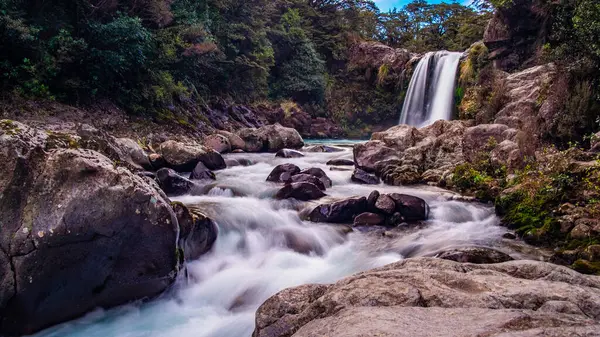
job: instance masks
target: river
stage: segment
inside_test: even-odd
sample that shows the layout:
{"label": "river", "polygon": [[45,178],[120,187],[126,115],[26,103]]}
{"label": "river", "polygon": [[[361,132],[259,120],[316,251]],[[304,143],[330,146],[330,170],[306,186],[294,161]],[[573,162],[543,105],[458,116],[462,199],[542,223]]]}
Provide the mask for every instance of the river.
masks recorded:
{"label": "river", "polygon": [[[109,310],[97,310],[80,319],[62,324],[38,333],[35,337],[139,337],[143,336],[180,337],[223,337],[250,336],[254,328],[254,312],[268,297],[285,288],[308,283],[330,283],[352,274],[397,261],[405,257],[426,256],[442,249],[469,245],[494,246],[515,254],[502,244],[502,235],[507,231],[500,226],[491,206],[452,200],[453,193],[430,187],[403,187],[358,185],[350,181],[351,171],[331,171],[325,164],[329,159],[344,158],[352,159],[352,151],[347,142],[340,142],[345,151],[333,153],[306,153],[306,157],[293,159],[275,158],[274,154],[229,154],[226,158],[247,158],[257,164],[246,167],[233,167],[217,172],[217,184],[205,196],[185,196],[174,199],[202,210],[216,221],[219,227],[219,236],[211,252],[200,259],[187,264],[187,273],[182,273],[172,289],[158,298],[146,303],[136,303]],[[411,194],[425,199],[431,207],[430,220],[420,225],[405,226],[391,230],[358,228],[350,234],[344,234],[340,227],[301,221],[301,214],[318,204],[274,200],[270,198],[278,188],[277,184],[264,181],[275,166],[284,163],[294,163],[301,168],[318,167],[326,171],[334,183],[322,201],[358,195],[365,196],[374,190]]]}

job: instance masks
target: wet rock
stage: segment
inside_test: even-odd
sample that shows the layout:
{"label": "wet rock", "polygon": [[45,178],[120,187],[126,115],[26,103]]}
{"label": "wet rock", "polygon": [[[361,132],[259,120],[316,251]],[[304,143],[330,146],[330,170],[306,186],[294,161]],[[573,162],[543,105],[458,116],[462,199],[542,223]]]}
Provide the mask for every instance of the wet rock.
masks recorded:
{"label": "wet rock", "polygon": [[515,260],[507,254],[490,248],[478,247],[466,247],[464,248],[460,248],[448,250],[437,254],[436,257],[442,259],[464,263],[485,264],[500,263]]}
{"label": "wet rock", "polygon": [[189,145],[174,141],[166,141],[159,146],[159,151],[169,167],[179,172],[190,172],[194,169],[198,162],[202,162],[205,166],[211,170],[217,170],[226,168],[225,162],[222,156],[218,152],[199,145]]}
{"label": "wet rock", "polygon": [[396,212],[386,219],[386,226],[393,227],[398,226],[404,223],[406,221],[405,220],[401,213],[397,212]]}
{"label": "wet rock", "polygon": [[288,184],[278,191],[275,196],[276,199],[287,199],[292,198],[303,201],[315,200],[325,196],[325,193],[317,186],[313,184],[305,182],[301,182],[299,183],[294,183]]}
{"label": "wet rock", "polygon": [[216,177],[214,173],[210,170],[201,162],[199,162],[194,169],[190,175],[189,179],[194,180],[216,180]]}
{"label": "wet rock", "polygon": [[309,220],[315,222],[342,223],[352,223],[356,216],[367,211],[367,200],[364,196],[359,198],[350,198],[336,202],[317,206],[309,215]]}
{"label": "wet rock", "polygon": [[376,202],[377,202],[380,195],[379,191],[375,190],[371,192],[367,198],[367,203],[369,211],[370,210],[374,210],[375,208]]}
{"label": "wet rock", "polygon": [[304,157],[304,154],[298,151],[289,149],[281,149],[283,150],[279,150],[276,154],[276,157],[285,158],[299,158]]}
{"label": "wet rock", "polygon": [[354,161],[349,159],[334,159],[327,162],[326,165],[331,166],[354,166]]}
{"label": "wet rock", "polygon": [[316,177],[311,175],[305,174],[295,174],[297,175],[293,175],[290,179],[285,181],[287,183],[292,183],[307,182],[315,185],[321,190],[325,192],[326,188],[322,181],[320,180]]}
{"label": "wet rock", "polygon": [[366,212],[357,216],[354,220],[354,226],[379,226],[385,224],[386,219],[385,218],[385,217],[379,214]]}
{"label": "wet rock", "polygon": [[178,267],[176,255],[177,246],[178,222],[167,200],[142,178],[121,167],[116,167],[111,159],[97,152],[83,149],[53,149],[45,152],[43,132],[24,127],[20,130],[0,131],[0,146],[5,156],[0,166],[0,217],[2,223],[0,230],[0,334],[5,336],[30,334],[44,328],[82,315],[96,308],[109,308],[133,301],[158,295],[174,281]]}
{"label": "wet rock", "polygon": [[156,175],[156,179],[159,184],[161,188],[167,195],[172,196],[176,196],[183,195],[187,194],[191,192],[195,185],[193,182],[177,174],[174,170],[168,168],[164,168],[157,171]]}
{"label": "wet rock", "polygon": [[399,158],[396,150],[388,147],[382,141],[370,141],[366,143],[355,145],[353,150],[355,163],[357,167],[369,172],[376,172],[376,168],[382,161],[399,160]]}
{"label": "wet rock", "polygon": [[423,199],[413,196],[402,194],[394,193],[389,195],[394,201],[396,205],[396,210],[403,216],[406,221],[414,221],[427,220],[429,215],[429,206]]}
{"label": "wet rock", "polygon": [[380,175],[382,179],[385,183],[390,185],[397,186],[411,185],[418,184],[422,182],[422,176],[420,172],[418,167],[414,165],[401,165],[391,164],[383,166],[380,170]]}
{"label": "wet rock", "polygon": [[156,177],[156,174],[154,172],[144,171],[139,171],[141,172],[136,172],[136,176],[137,175],[141,177],[147,177],[153,179],[157,178]]}
{"label": "wet rock", "polygon": [[282,164],[275,167],[269,175],[265,181],[281,183],[288,181],[292,176],[297,174],[301,171],[299,167],[293,164],[288,163],[286,164]]}
{"label": "wet rock", "polygon": [[180,203],[173,203],[173,209],[177,217],[180,227],[179,242],[179,246],[183,253],[183,258],[187,261],[192,261],[199,258],[210,250],[217,238],[218,230],[216,223],[202,213],[195,210],[191,209]]}
{"label": "wet rock", "polygon": [[204,138],[203,142],[204,146],[220,153],[227,153],[231,151],[232,147],[227,137],[219,134],[214,134]]}
{"label": "wet rock", "polygon": [[515,234],[508,232],[502,235],[503,238],[511,240],[514,240],[518,237]]}
{"label": "wet rock", "polygon": [[301,232],[295,231],[291,229],[284,229],[282,230],[285,241],[285,245],[290,249],[298,253],[307,255],[311,253],[315,253],[319,255],[323,254],[323,249],[320,245],[317,240],[312,237]]}
{"label": "wet rock", "polygon": [[323,183],[326,188],[330,188],[332,186],[332,182],[331,180],[323,170],[319,168],[308,168],[310,169],[306,169],[299,172],[301,174],[306,174],[311,175],[316,177]]}
{"label": "wet rock", "polygon": [[380,196],[374,206],[375,209],[379,212],[390,215],[394,214],[396,210],[396,204],[394,200],[389,195],[385,194]]}
{"label": "wet rock", "polygon": [[380,179],[378,177],[373,174],[368,173],[365,171],[361,169],[357,168],[354,172],[351,177],[351,180],[356,183],[362,184],[377,185],[380,183]]}
{"label": "wet rock", "polygon": [[311,146],[304,149],[305,152],[312,152],[327,153],[342,152],[345,150],[342,148],[325,145],[314,145],[316,146]]}
{"label": "wet rock", "polygon": [[567,268],[537,261],[513,261],[497,264],[471,264],[431,258],[417,258],[405,260],[346,278],[332,285],[308,285],[284,290],[270,298],[257,310],[254,337],[294,336],[298,337],[311,336],[468,336],[474,335],[562,336],[594,334],[600,329],[600,279],[580,274]]}

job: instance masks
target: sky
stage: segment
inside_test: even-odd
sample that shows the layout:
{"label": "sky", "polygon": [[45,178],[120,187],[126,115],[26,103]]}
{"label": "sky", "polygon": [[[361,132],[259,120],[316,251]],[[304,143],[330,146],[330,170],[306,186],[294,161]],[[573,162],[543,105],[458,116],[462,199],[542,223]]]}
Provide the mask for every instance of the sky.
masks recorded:
{"label": "sky", "polygon": [[[382,12],[386,12],[391,9],[395,7],[399,9],[401,8],[412,1],[413,0],[374,0],[374,1]],[[432,3],[437,3],[446,2],[450,3],[454,1],[452,0],[427,0],[427,2]],[[461,0],[457,0],[457,2],[469,3],[470,1]]]}

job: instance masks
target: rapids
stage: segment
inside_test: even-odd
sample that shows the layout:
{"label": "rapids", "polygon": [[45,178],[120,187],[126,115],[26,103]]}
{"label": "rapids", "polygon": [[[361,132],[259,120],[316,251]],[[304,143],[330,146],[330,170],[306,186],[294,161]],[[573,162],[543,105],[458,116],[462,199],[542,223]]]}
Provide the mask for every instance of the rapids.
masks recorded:
{"label": "rapids", "polygon": [[[270,296],[287,287],[310,283],[329,283],[354,273],[385,265],[407,257],[431,255],[442,249],[470,245],[503,247],[501,237],[504,231],[490,206],[451,201],[453,193],[429,187],[410,188],[404,187],[356,185],[350,181],[351,171],[330,171],[325,164],[329,159],[352,158],[352,149],[345,146],[345,151],[336,153],[306,153],[306,157],[293,159],[274,158],[274,154],[229,154],[226,158],[249,158],[257,164],[247,167],[233,167],[218,172],[216,185],[207,186],[208,194],[201,196],[185,196],[174,199],[201,210],[214,219],[219,227],[219,236],[212,251],[199,260],[187,263],[187,273],[183,273],[171,290],[154,300],[144,303],[136,303],[109,310],[97,310],[82,318],[53,327],[34,335],[38,337],[130,337],[153,336],[169,337],[202,336],[224,337],[250,336],[254,328],[254,315],[257,308]],[[346,236],[339,227],[302,221],[301,214],[317,204],[274,200],[270,198],[279,186],[264,181],[275,165],[291,162],[302,168],[319,167],[326,171],[334,183],[323,200],[359,195],[368,195],[371,191],[407,193],[424,198],[431,205],[431,219],[424,224],[405,228],[368,230],[359,228]]]}

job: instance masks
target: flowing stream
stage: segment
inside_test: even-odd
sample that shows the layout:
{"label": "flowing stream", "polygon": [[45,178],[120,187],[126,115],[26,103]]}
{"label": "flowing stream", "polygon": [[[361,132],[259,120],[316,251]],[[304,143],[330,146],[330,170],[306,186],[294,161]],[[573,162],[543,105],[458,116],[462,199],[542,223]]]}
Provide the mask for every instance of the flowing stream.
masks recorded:
{"label": "flowing stream", "polygon": [[462,54],[457,52],[438,51],[426,53],[418,63],[413,73],[406,95],[400,119],[400,124],[406,124],[418,127],[426,126],[438,120],[450,120],[452,116],[455,82],[458,65]]}
{"label": "flowing stream", "polygon": [[[397,261],[405,257],[428,256],[442,249],[472,245],[503,247],[501,237],[504,231],[490,206],[451,201],[452,194],[439,189],[357,185],[350,181],[351,171],[330,171],[325,164],[329,159],[352,158],[351,148],[346,147],[344,152],[330,153],[306,153],[306,157],[294,159],[275,158],[273,154],[230,154],[227,158],[247,158],[258,164],[247,167],[233,167],[217,172],[217,183],[206,196],[184,196],[175,199],[202,210],[216,221],[219,227],[219,236],[212,251],[199,260],[187,263],[187,275],[183,273],[172,289],[158,298],[146,303],[136,303],[110,310],[97,310],[80,319],[62,324],[38,333],[36,337],[106,337],[177,336],[249,337],[253,332],[255,310],[269,297],[284,288],[311,283],[330,283],[355,273]],[[291,162],[302,168],[319,167],[326,171],[333,182],[333,187],[327,190],[328,196],[321,201],[357,195],[366,196],[372,191],[406,193],[424,198],[431,206],[431,219],[423,224],[390,229],[374,229],[358,228],[350,234],[344,234],[342,227],[301,221],[301,215],[319,202],[300,203],[287,200],[277,201],[270,198],[280,186],[264,181],[275,165]]]}

